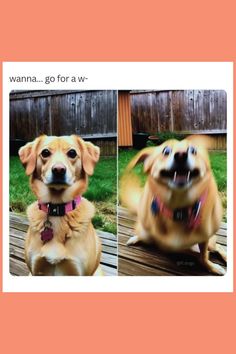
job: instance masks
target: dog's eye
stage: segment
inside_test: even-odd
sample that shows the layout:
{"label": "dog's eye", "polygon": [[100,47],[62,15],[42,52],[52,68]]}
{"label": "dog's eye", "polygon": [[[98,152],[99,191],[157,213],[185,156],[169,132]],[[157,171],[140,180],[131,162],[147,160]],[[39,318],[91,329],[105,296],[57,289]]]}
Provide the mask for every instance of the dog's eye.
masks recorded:
{"label": "dog's eye", "polygon": [[193,146],[190,146],[189,148],[189,152],[194,155],[198,154],[197,153],[197,149]]}
{"label": "dog's eye", "polygon": [[70,158],[75,158],[77,155],[76,151],[73,149],[72,149],[67,152],[67,156]]}
{"label": "dog's eye", "polygon": [[51,154],[51,152],[47,149],[43,149],[45,150],[42,150],[41,154],[43,158],[46,158],[50,156]]}
{"label": "dog's eye", "polygon": [[170,147],[168,146],[164,148],[162,152],[164,156],[166,156],[170,155],[172,151]]}

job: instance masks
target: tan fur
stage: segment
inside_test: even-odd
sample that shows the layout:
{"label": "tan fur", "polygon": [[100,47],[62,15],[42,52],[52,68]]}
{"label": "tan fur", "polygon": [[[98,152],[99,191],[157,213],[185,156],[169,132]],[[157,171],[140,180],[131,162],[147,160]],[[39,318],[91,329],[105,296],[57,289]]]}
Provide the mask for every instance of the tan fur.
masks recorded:
{"label": "tan fur", "polygon": [[[72,211],[61,217],[57,216],[53,217],[49,217],[52,227],[54,235],[51,241],[43,243],[40,234],[44,228],[44,223],[48,215],[43,211],[39,210],[37,202],[32,203],[27,210],[27,214],[29,221],[29,227],[25,244],[25,252],[26,262],[30,270],[33,275],[93,275],[99,267],[101,252],[101,243],[92,225],[91,220],[95,213],[94,206],[86,199],[82,198],[81,203]],[[53,137],[41,136],[33,142],[27,144],[19,150],[19,155],[21,160],[26,169],[26,173],[30,176],[30,184],[31,188],[38,200],[44,203],[66,203],[85,192],[88,181],[87,174],[92,175],[95,165],[99,158],[99,148],[90,143],[85,142],[80,138],[76,136],[64,137]],[[47,184],[53,164],[61,162],[66,166],[68,174],[68,186],[52,186]],[[76,158],[72,159],[68,158],[67,151],[72,148],[77,152]],[[53,154],[48,158],[42,158],[41,151],[46,148]]]}
{"label": "tan fur", "polygon": [[[201,253],[201,260],[204,265],[210,271],[217,274],[224,274],[224,269],[218,265],[211,262],[208,256],[208,249],[218,252],[225,261],[227,256],[224,251],[220,246],[216,244],[214,234],[218,231],[222,217],[222,207],[215,180],[211,171],[209,159],[206,147],[210,146],[210,139],[198,136],[194,136],[179,142],[175,140],[170,140],[158,147],[153,147],[144,149],[135,156],[128,166],[121,181],[121,202],[132,212],[137,213],[136,234],[128,240],[128,245],[134,244],[139,241],[149,242],[152,238],[162,249],[169,251],[181,251],[187,249],[196,244],[199,244]],[[188,147],[193,145],[197,147],[197,152],[196,156],[191,156],[192,164],[201,171],[201,175],[195,179],[190,187],[186,189],[172,189],[161,177],[160,171],[167,168],[169,166],[172,156],[163,156],[163,149],[167,146],[171,147],[173,153],[178,152],[187,151]],[[168,209],[173,209],[192,206],[201,196],[207,190],[207,197],[205,202],[201,209],[200,216],[200,224],[197,228],[190,230],[182,223],[166,217],[161,214],[153,215],[151,208],[152,201],[154,196],[158,196]],[[143,189],[140,186],[140,182],[134,174],[132,170],[136,164],[144,160],[144,171],[149,175]]]}

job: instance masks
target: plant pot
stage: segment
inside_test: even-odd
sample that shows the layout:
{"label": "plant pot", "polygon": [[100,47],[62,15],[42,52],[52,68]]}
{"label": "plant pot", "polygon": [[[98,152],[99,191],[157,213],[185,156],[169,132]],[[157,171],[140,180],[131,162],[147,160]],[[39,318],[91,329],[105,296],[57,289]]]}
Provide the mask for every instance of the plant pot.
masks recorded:
{"label": "plant pot", "polygon": [[138,150],[145,148],[146,146],[146,145],[149,135],[148,133],[136,133],[134,134],[133,135],[133,147],[136,149],[140,149]]}

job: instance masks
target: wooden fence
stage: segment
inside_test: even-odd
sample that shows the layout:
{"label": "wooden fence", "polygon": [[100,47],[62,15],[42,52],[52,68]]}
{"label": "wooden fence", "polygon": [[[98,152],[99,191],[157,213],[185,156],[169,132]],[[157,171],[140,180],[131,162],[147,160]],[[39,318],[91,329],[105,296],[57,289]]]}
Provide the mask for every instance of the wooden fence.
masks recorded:
{"label": "wooden fence", "polygon": [[64,135],[77,134],[81,136],[86,140],[92,141],[101,147],[101,155],[116,155],[117,117],[117,92],[112,90],[92,91],[54,91],[13,91],[10,95],[10,139],[13,144],[19,141],[26,142],[32,140],[40,134],[55,135]]}
{"label": "wooden fence", "polygon": [[179,131],[210,130],[226,130],[226,92],[221,90],[183,90],[181,91],[171,91],[131,92],[131,112],[133,127],[133,132],[148,132],[153,134],[158,132],[169,131]]}
{"label": "wooden fence", "polygon": [[227,101],[226,92],[222,90],[173,90],[171,91],[131,91],[131,111],[132,127],[133,133],[146,132],[151,134],[155,134],[159,132],[182,132],[191,133],[210,134],[214,136],[216,149],[226,149],[226,141]]}
{"label": "wooden fence", "polygon": [[132,135],[131,112],[130,96],[129,91],[119,91],[118,100],[118,113],[119,111],[118,128],[119,133],[118,136],[118,142],[119,146],[132,146],[133,142]]}

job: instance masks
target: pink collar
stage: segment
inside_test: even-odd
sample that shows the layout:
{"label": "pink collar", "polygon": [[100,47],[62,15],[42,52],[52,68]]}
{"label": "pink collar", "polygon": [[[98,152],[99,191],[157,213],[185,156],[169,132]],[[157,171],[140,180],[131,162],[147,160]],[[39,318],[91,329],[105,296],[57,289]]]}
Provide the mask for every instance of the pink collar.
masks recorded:
{"label": "pink collar", "polygon": [[201,196],[199,200],[195,202],[193,206],[181,208],[174,209],[170,209],[164,205],[164,204],[160,199],[159,197],[154,197],[152,201],[151,208],[152,212],[156,217],[156,215],[161,214],[166,217],[172,219],[176,222],[181,222],[185,224],[188,229],[194,229],[198,227],[200,223],[201,218],[200,217],[200,212],[203,205],[204,204],[207,197],[208,191],[206,190]]}
{"label": "pink collar", "polygon": [[77,196],[75,199],[67,203],[56,204],[48,203],[41,203],[39,200],[38,203],[39,209],[43,211],[49,215],[50,216],[63,216],[69,212],[75,209],[81,202],[81,196]]}

